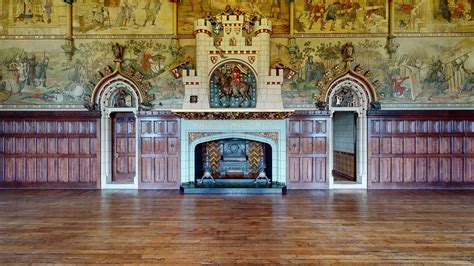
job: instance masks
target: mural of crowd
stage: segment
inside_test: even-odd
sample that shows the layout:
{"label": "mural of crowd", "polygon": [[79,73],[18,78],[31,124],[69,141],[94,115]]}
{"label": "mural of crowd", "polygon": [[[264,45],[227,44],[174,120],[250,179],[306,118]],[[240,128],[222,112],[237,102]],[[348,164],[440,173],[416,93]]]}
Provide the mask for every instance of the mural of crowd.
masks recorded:
{"label": "mural of crowd", "polygon": [[395,2],[395,14],[396,30],[400,32],[472,32],[474,27],[474,0],[442,0],[438,1],[418,0],[404,0]]}
{"label": "mural of crowd", "polygon": [[256,15],[260,18],[266,18],[271,19],[273,27],[273,32],[278,34],[285,33],[289,33],[289,17],[290,19],[288,1],[284,0],[184,0],[179,1],[178,10],[178,34],[192,34],[193,30],[194,20],[200,18],[204,18],[210,14],[214,15],[219,13],[226,9],[227,5],[233,9],[237,9],[242,12]]}
{"label": "mural of crowd", "polygon": [[[89,0],[74,5],[74,27],[77,34],[172,34],[172,6],[168,0],[117,0],[95,1]],[[159,24],[157,20],[158,16],[160,19]]]}
{"label": "mural of crowd", "polygon": [[296,1],[295,31],[303,33],[306,32],[310,33],[339,32],[368,33],[380,33],[387,32],[386,5],[386,1],[382,0],[371,1],[359,0],[346,0],[342,1],[336,0],[306,0],[302,1]]}

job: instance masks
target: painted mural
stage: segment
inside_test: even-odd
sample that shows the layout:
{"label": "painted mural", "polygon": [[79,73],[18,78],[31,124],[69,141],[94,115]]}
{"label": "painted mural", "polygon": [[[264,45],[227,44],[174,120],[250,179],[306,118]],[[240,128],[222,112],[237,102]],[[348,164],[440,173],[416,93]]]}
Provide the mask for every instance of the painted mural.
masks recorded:
{"label": "painted mural", "polygon": [[383,33],[387,32],[387,5],[385,0],[346,0],[342,1],[336,0],[301,0],[295,2],[295,32],[302,33]]}
{"label": "painted mural", "polygon": [[64,26],[66,22],[65,18],[66,4],[61,0],[20,0],[12,1],[0,0],[0,35],[58,35],[65,34],[66,30]]}
{"label": "painted mural", "polygon": [[435,38],[413,39],[408,38],[399,40],[400,47],[393,59],[389,59],[384,47],[386,41],[380,38],[364,39],[327,39],[322,41],[308,40],[301,40],[297,43],[297,47],[289,47],[275,39],[273,43],[275,51],[286,50],[291,52],[287,53],[278,52],[273,55],[273,62],[282,62],[298,72],[291,80],[286,80],[282,90],[284,105],[289,108],[300,107],[314,107],[314,100],[312,96],[320,93],[320,84],[326,71],[330,71],[335,66],[341,64],[341,53],[342,45],[346,42],[353,42],[355,53],[354,66],[359,64],[371,73],[372,81],[378,81],[381,85],[377,90],[378,97],[383,105],[387,107],[416,106],[465,106],[474,104],[474,38],[465,38]]}
{"label": "painted mural", "polygon": [[[88,83],[97,83],[97,73],[113,63],[112,42],[88,40],[76,43],[76,55],[71,61],[67,60],[61,49],[61,42],[43,41],[36,42],[34,46],[27,42],[3,41],[0,50],[0,105],[46,105],[62,108],[69,106],[73,107],[82,106],[92,91]],[[144,79],[150,81],[152,86],[148,94],[153,94],[154,99],[153,103],[156,107],[181,108],[184,92],[181,80],[173,76],[170,70],[174,68],[182,68],[184,63],[189,64],[193,62],[183,59],[187,47],[172,47],[170,40],[153,41],[149,40],[130,40],[123,43],[126,47],[123,67],[133,67],[144,75]]]}
{"label": "painted mural", "polygon": [[74,32],[79,35],[88,34],[106,34],[110,35],[131,34],[135,35],[146,34],[173,34],[173,11],[172,4],[167,0],[105,0],[101,1],[93,0],[85,0],[74,4]]}
{"label": "painted mural", "polygon": [[215,15],[225,10],[228,5],[235,13],[243,12],[251,14],[255,14],[261,18],[266,18],[271,19],[273,27],[273,33],[279,34],[284,33],[289,33],[289,6],[288,1],[284,0],[182,0],[178,6],[178,34],[193,34],[193,29],[194,21],[200,18],[204,18],[210,15]]}
{"label": "painted mural", "polygon": [[257,92],[256,77],[250,68],[243,64],[235,62],[233,63],[227,63],[217,67],[212,74],[210,80],[210,108],[256,108],[256,99]]}
{"label": "painted mural", "polygon": [[395,30],[399,32],[474,32],[474,0],[404,0],[400,1],[395,1]]}

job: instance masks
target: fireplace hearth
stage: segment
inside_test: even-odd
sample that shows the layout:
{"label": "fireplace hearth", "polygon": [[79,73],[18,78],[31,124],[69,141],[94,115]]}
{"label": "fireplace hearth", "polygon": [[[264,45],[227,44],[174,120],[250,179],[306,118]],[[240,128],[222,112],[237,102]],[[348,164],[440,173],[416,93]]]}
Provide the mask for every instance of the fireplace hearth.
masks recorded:
{"label": "fireplace hearth", "polygon": [[215,140],[198,144],[195,149],[195,182],[202,181],[203,176],[210,174],[214,180],[225,179],[254,179],[258,177],[261,172],[265,173],[269,181],[271,181],[272,173],[272,150],[270,145],[262,142],[239,138],[227,138],[225,139]]}

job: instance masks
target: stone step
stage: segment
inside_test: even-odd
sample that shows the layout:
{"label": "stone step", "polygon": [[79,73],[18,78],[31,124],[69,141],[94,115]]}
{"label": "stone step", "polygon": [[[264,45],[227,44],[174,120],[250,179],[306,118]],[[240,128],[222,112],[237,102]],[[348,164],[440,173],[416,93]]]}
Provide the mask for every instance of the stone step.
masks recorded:
{"label": "stone step", "polygon": [[183,194],[286,194],[287,189],[285,184],[276,182],[268,183],[268,185],[265,181],[261,180],[257,183],[254,183],[254,179],[225,179],[221,180],[217,179],[215,184],[210,180],[206,180],[201,184],[193,182],[183,183],[180,187],[180,192]]}

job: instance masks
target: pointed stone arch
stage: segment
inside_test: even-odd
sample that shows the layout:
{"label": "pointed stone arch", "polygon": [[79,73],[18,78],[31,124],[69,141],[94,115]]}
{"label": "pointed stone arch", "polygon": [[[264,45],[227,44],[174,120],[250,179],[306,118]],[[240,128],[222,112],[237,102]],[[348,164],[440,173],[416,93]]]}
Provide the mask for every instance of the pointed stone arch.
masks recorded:
{"label": "pointed stone arch", "polygon": [[[329,177],[329,184],[330,188],[367,188],[367,178],[368,174],[367,163],[368,132],[367,123],[367,111],[371,106],[372,103],[377,101],[377,96],[374,85],[363,75],[355,71],[349,69],[343,73],[334,76],[334,78],[330,78],[321,92],[321,98],[325,103],[332,117],[335,112],[342,112],[346,111],[357,113],[356,126],[356,149],[354,155],[356,159],[356,183],[348,185],[336,185],[332,173]],[[329,159],[330,174],[332,172],[334,161],[334,149],[332,140],[329,145],[330,154]],[[331,122],[332,134],[334,134],[333,122]]]}
{"label": "pointed stone arch", "polygon": [[114,107],[112,101],[114,96],[118,90],[125,90],[133,97],[133,106],[137,109],[143,109],[147,110],[152,107],[151,102],[154,99],[147,94],[152,85],[147,81],[143,81],[143,77],[141,73],[131,68],[123,72],[118,70],[111,72],[111,68],[106,68],[105,70],[108,75],[104,76],[93,88],[88,108],[103,111],[107,108],[111,108]]}
{"label": "pointed stone arch", "polygon": [[327,105],[330,109],[333,104],[333,99],[337,92],[344,88],[347,88],[353,91],[355,95],[359,98],[359,102],[360,106],[367,110],[371,103],[377,101],[377,95],[374,87],[370,81],[364,76],[358,73],[351,70],[349,70],[344,73],[334,78],[323,90],[321,94],[324,95],[323,98]]}
{"label": "pointed stone arch", "polygon": [[133,130],[126,134],[129,139],[135,139],[134,143],[128,142],[128,145],[134,145],[135,157],[134,163],[135,167],[134,169],[138,169],[138,138],[137,113],[141,110],[148,110],[152,108],[151,100],[154,99],[147,94],[152,85],[148,81],[144,81],[142,74],[132,68],[122,71],[119,63],[114,72],[111,67],[106,67],[104,70],[105,75],[100,72],[96,73],[100,78],[99,82],[94,85],[90,99],[86,107],[90,110],[96,110],[101,112],[101,172],[101,187],[113,189],[134,189],[138,188],[138,171],[134,170],[133,182],[124,183],[116,182],[113,178],[114,168],[113,163],[118,154],[114,150],[115,145],[114,128],[116,124],[123,123],[121,118],[114,118],[118,116],[129,115],[127,119],[127,123],[133,123]]}

